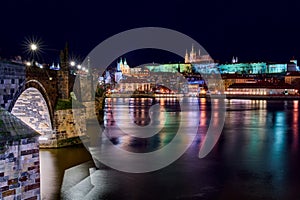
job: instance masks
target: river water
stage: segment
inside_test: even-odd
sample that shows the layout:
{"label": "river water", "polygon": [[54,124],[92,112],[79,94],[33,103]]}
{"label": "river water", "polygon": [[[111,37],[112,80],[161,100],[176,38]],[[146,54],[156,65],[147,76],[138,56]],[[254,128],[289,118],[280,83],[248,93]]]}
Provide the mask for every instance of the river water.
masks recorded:
{"label": "river water", "polygon": [[[299,118],[298,101],[235,100],[226,100],[226,116],[223,130],[218,142],[209,155],[202,159],[198,159],[198,153],[204,138],[212,116],[211,109],[211,102],[206,99],[199,99],[200,108],[199,119],[188,118],[187,120],[199,120],[199,128],[195,139],[187,151],[176,161],[163,169],[149,173],[135,174],[126,173],[108,168],[98,169],[102,175],[95,184],[101,188],[96,195],[97,199],[300,199],[300,179]],[[130,99],[129,104],[132,121],[141,126],[147,125],[150,121],[148,110],[154,101],[164,108],[162,112],[167,112],[171,115],[169,126],[150,139],[139,139],[112,131],[108,136],[115,145],[128,151],[140,153],[154,151],[162,148],[174,138],[174,132],[178,127],[178,123],[173,123],[180,121],[178,101],[172,99]],[[58,199],[65,170],[69,168],[91,160],[90,155],[83,146],[49,150],[40,150],[41,168],[41,183],[42,199]],[[123,108],[116,103],[112,105],[111,101],[117,100],[108,100],[105,115],[105,126],[110,127],[116,126],[116,113]],[[89,133],[93,134],[94,127],[90,124]],[[190,101],[191,107],[195,105],[197,101]]]}

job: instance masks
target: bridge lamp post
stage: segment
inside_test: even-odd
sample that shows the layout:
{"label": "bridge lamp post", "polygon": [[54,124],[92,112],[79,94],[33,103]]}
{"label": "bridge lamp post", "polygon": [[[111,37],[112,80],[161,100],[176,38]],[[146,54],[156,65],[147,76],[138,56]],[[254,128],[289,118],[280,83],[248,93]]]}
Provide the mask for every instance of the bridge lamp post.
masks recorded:
{"label": "bridge lamp post", "polygon": [[79,64],[77,66],[75,61],[70,61],[70,66],[75,68],[76,66],[77,71],[82,72],[88,73],[89,70],[85,67]]}
{"label": "bridge lamp post", "polygon": [[75,65],[76,67],[76,62],[72,60],[70,61],[69,62],[70,67],[70,71],[72,74],[76,74],[76,69]]}
{"label": "bridge lamp post", "polygon": [[72,67],[75,67],[76,64],[75,61],[71,61],[70,64]]}
{"label": "bridge lamp post", "polygon": [[36,64],[34,62],[34,56],[37,52],[39,49],[38,45],[35,43],[31,43],[29,46],[29,50],[31,53],[33,57],[32,60],[33,58],[32,63],[32,65]]}
{"label": "bridge lamp post", "polygon": [[29,62],[24,63],[26,64],[26,66],[30,67],[31,66],[31,62],[27,61]]}
{"label": "bridge lamp post", "polygon": [[72,60],[69,62],[69,63],[73,70],[78,72],[79,71],[85,71],[86,70],[85,67],[81,66],[83,65],[77,64],[76,63],[76,62]]}
{"label": "bridge lamp post", "polygon": [[38,48],[37,44],[33,43],[29,45],[31,46],[30,47],[31,51],[35,52],[36,50],[37,52]]}

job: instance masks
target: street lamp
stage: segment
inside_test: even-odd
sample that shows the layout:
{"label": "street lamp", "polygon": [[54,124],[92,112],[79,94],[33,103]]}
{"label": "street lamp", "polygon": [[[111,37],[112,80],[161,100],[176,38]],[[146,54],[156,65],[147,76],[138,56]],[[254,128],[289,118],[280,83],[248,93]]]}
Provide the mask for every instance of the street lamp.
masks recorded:
{"label": "street lamp", "polygon": [[34,52],[38,50],[38,45],[34,43],[31,43],[30,46],[30,50]]}
{"label": "street lamp", "polygon": [[26,66],[30,67],[31,66],[31,62],[28,61],[24,64],[26,64]]}
{"label": "street lamp", "polygon": [[38,50],[38,45],[35,43],[31,43],[30,45],[30,49],[32,53],[33,59],[34,60],[32,61],[33,63],[35,58],[34,57],[36,53]]}
{"label": "street lamp", "polygon": [[[30,62],[31,62],[31,66],[34,66],[35,64],[36,59],[38,58],[40,53],[43,52],[43,43],[39,38],[35,37],[28,37],[30,38],[25,38],[25,40],[23,44],[24,47],[26,52],[29,56]],[[29,66],[28,64],[25,65]]]}
{"label": "street lamp", "polygon": [[70,64],[73,68],[76,64],[75,61],[71,61]]}

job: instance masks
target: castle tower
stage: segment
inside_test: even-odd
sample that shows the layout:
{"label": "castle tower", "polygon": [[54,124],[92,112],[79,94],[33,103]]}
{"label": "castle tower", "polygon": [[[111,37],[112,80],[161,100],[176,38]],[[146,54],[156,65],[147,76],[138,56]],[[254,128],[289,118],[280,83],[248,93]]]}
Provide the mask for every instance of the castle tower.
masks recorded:
{"label": "castle tower", "polygon": [[127,76],[130,72],[130,68],[126,60],[126,58],[124,58],[123,69],[124,70],[121,70],[123,74],[127,74]]}
{"label": "castle tower", "polygon": [[68,53],[69,49],[67,43],[65,47],[60,53],[60,67],[61,67],[57,74],[58,78],[58,98],[63,99],[69,99],[70,95],[70,90],[69,81],[70,77],[69,66],[68,59],[69,61]]}

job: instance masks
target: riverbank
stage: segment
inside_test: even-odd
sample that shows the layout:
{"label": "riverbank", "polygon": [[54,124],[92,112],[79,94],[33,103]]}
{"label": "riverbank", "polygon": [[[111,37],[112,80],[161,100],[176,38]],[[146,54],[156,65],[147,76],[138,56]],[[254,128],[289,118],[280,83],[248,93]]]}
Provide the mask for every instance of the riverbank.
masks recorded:
{"label": "riverbank", "polygon": [[300,96],[298,95],[267,95],[268,96],[264,95],[228,95],[227,93],[226,98],[227,99],[243,99],[260,100],[300,100]]}
{"label": "riverbank", "polygon": [[[233,95],[235,94],[220,95],[216,94],[212,95],[207,94],[205,95],[199,95],[199,98],[223,98],[225,97],[227,99],[243,99],[262,100],[300,100],[300,95]],[[173,98],[184,97],[184,95],[182,94],[164,94],[166,95],[160,94],[136,94],[132,95],[128,94],[113,94],[115,95],[110,95],[106,97],[109,98]],[[195,96],[185,96],[188,97],[197,97]]]}
{"label": "riverbank", "polygon": [[39,145],[40,149],[54,149],[67,147],[72,146],[82,145],[82,141],[80,137],[79,136],[75,136],[77,137],[73,137],[64,139],[55,140],[57,139],[52,140],[50,139],[45,141],[41,140],[39,141]]}

